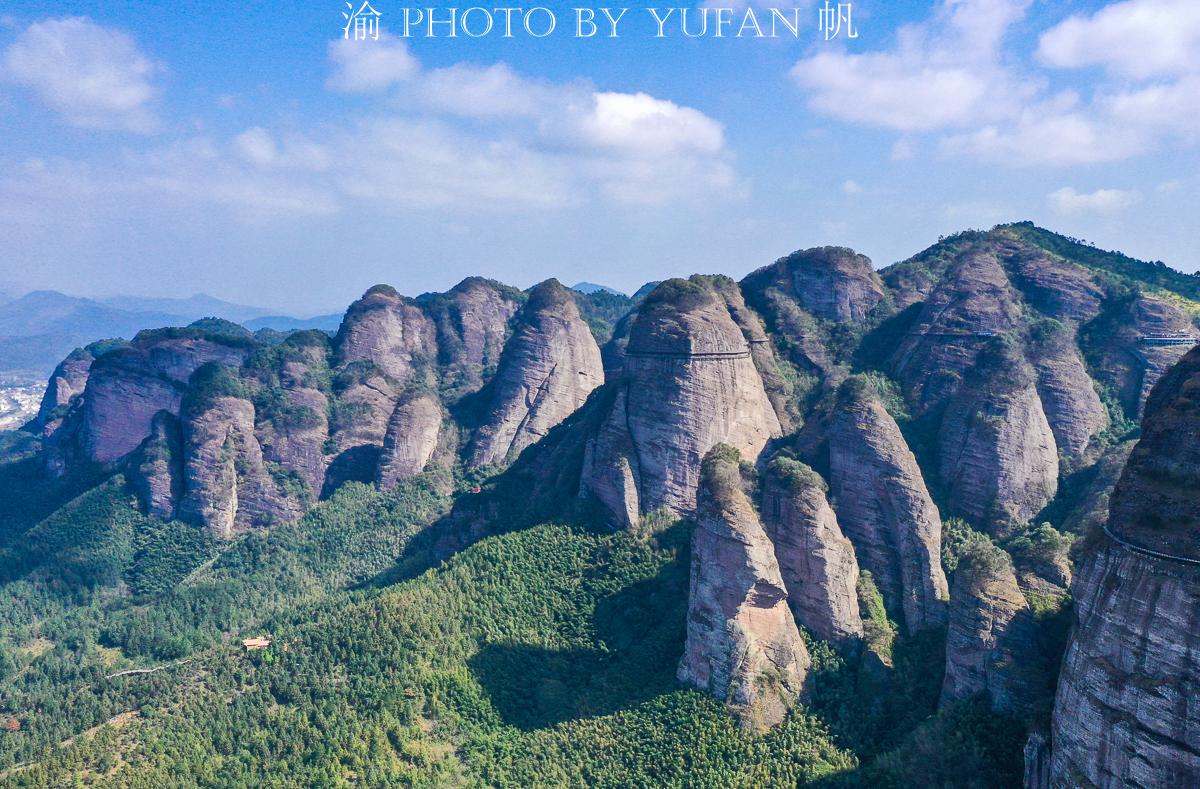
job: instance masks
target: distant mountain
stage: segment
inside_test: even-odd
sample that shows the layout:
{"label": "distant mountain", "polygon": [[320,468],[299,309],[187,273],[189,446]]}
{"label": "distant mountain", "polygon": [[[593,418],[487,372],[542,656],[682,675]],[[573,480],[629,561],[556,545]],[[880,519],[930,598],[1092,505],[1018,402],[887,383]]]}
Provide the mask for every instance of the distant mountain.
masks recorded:
{"label": "distant mountain", "polygon": [[589,295],[597,292],[604,292],[623,296],[627,295],[622,292],[608,286],[587,282],[579,282],[570,289]]}
{"label": "distant mountain", "polygon": [[229,303],[200,293],[187,299],[162,299],[122,296],[93,299],[71,296],[56,291],[40,290],[6,301],[0,293],[0,372],[31,371],[46,374],[72,350],[100,339],[119,337],[130,338],[143,329],[188,325],[199,319],[213,317],[247,325],[252,330],[267,328],[283,331],[310,328],[336,330],[341,316],[321,316],[305,319],[269,315],[267,309]]}
{"label": "distant mountain", "polygon": [[202,293],[198,293],[187,298],[158,298],[121,295],[100,298],[96,300],[107,306],[129,312],[156,312],[184,316],[194,320],[203,317],[216,317],[240,323],[261,317],[274,315],[274,311],[266,308],[230,303]]}
{"label": "distant mountain", "polygon": [[341,323],[343,315],[339,313],[335,313],[307,318],[296,318],[285,316],[264,316],[251,320],[243,321],[243,325],[254,332],[262,329],[270,329],[278,331],[306,330],[313,329],[327,331],[336,331]]}

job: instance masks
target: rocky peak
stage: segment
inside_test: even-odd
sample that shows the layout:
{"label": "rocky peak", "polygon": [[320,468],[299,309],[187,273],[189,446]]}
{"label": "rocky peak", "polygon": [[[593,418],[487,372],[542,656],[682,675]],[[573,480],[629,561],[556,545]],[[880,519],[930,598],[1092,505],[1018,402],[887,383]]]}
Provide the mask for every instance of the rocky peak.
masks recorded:
{"label": "rocky peak", "polygon": [[782,456],[771,460],[763,483],[762,518],[767,534],[774,546],[790,605],[797,621],[820,638],[839,641],[862,636],[863,626],[857,601],[858,565],[853,545],[843,535],[834,512],[826,498],[828,487],[817,473],[801,462]]}
{"label": "rocky peak", "polygon": [[693,542],[686,646],[678,671],[680,681],[705,691],[728,704],[745,730],[759,731],[779,724],[800,694],[811,662],[788,605],[788,596],[771,543],[743,489],[738,452],[727,445],[717,445],[705,456]]}
{"label": "rocky peak", "polygon": [[512,461],[525,448],[539,439],[582,405],[590,393],[605,380],[600,350],[569,291],[552,278],[534,288],[520,314],[517,327],[502,357],[492,387],[490,412],[475,437],[471,454],[471,466],[476,467]]}
{"label": "rocky peak", "polygon": [[1192,701],[1200,692],[1200,573],[1197,537],[1200,533],[1200,510],[1196,496],[1200,470],[1200,349],[1193,349],[1157,383],[1147,403],[1141,436],[1111,497],[1111,512],[1105,535],[1097,535],[1083,557],[1073,583],[1074,626],[1063,661],[1054,711],[1051,777],[1054,784],[1168,786],[1189,785],[1200,772],[1200,710]]}
{"label": "rocky peak", "polygon": [[596,436],[588,444],[581,491],[604,505],[618,524],[636,522],[638,514],[666,508],[683,515],[694,511],[702,457],[717,443],[730,444],[745,458],[756,459],[771,438],[781,432],[779,420],[769,401],[745,335],[731,316],[729,308],[711,278],[694,277],[689,280],[669,280],[660,284],[644,301],[633,324],[622,373],[612,385],[616,390],[608,416]]}
{"label": "rocky peak", "polygon": [[248,529],[297,518],[306,502],[288,496],[280,487],[280,480],[265,461],[255,430],[255,409],[235,371],[214,363],[206,365],[197,371],[183,408],[183,495],[178,508],[178,516],[207,528],[217,538],[228,538]]}
{"label": "rocky peak", "polygon": [[796,300],[806,311],[819,318],[836,322],[863,321],[884,297],[884,287],[869,258],[844,247],[821,247],[795,252],[747,276],[743,286],[759,290],[772,287]]}
{"label": "rocky peak", "polygon": [[853,543],[861,566],[871,571],[892,616],[903,621],[910,632],[937,626],[946,620],[945,602],[948,596],[946,580],[940,563],[942,523],[937,509],[931,499],[919,467],[896,422],[884,408],[870,384],[853,377],[841,388],[829,428],[830,482],[839,524]]}
{"label": "rocky peak", "polygon": [[1016,715],[1030,714],[1039,695],[1042,670],[1037,628],[1032,612],[1018,585],[1012,562],[1004,551],[987,542],[974,544],[959,561],[952,589],[946,648],[946,668],[941,698],[943,704],[965,699],[977,693],[986,692],[994,709]]}
{"label": "rocky peak", "polygon": [[892,358],[892,366],[917,414],[922,415],[939,410],[954,393],[966,372],[973,366],[976,356],[992,337],[1016,328],[1021,320],[1021,303],[991,245],[983,244],[972,247],[959,256],[925,301],[914,326],[900,343]]}
{"label": "rocky peak", "polygon": [[510,333],[510,324],[521,305],[521,294],[513,289],[480,277],[466,278],[445,294],[435,297],[423,306],[437,327],[439,358],[443,377],[442,388],[453,399],[472,393],[482,387],[495,371]]}
{"label": "rocky peak", "polygon": [[154,416],[163,409],[178,416],[183,394],[193,373],[204,364],[214,362],[238,367],[250,351],[251,343],[211,336],[194,329],[170,329],[139,333],[130,346],[116,349],[103,354],[92,363],[82,397],[82,405],[74,419],[79,453],[85,461],[111,466],[132,452],[150,435]]}
{"label": "rocky peak", "polygon": [[1016,345],[999,338],[991,341],[948,404],[939,433],[939,468],[952,510],[979,525],[994,527],[1028,521],[1056,495],[1059,471],[1057,445],[1038,396],[1036,376]]}

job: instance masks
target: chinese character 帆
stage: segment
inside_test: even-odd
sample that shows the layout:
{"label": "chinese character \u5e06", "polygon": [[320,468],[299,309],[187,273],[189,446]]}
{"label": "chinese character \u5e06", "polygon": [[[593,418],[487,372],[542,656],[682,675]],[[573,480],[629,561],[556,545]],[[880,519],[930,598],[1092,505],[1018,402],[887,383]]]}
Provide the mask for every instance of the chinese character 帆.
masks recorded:
{"label": "chinese character \u5e06", "polygon": [[853,39],[858,38],[858,33],[853,24],[852,17],[852,2],[840,2],[834,7],[829,0],[825,0],[824,7],[819,9],[819,31],[823,32],[825,41],[834,39],[841,34],[843,23],[846,25],[846,38]]}
{"label": "chinese character \u5e06", "polygon": [[369,0],[365,0],[360,8],[354,12],[352,2],[345,3],[350,13],[345,12],[341,13],[346,20],[346,24],[343,30],[345,38],[350,38],[352,28],[354,40],[365,40],[369,38],[377,41],[379,37],[378,21],[381,14],[370,5]]}

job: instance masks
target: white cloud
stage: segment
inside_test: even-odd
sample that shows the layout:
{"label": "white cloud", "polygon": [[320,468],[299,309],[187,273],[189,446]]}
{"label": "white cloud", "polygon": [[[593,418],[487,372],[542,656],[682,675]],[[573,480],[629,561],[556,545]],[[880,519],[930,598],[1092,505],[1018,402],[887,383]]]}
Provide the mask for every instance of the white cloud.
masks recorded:
{"label": "white cloud", "polygon": [[381,33],[378,39],[353,40],[344,38],[329,42],[328,56],[335,69],[327,81],[327,86],[340,92],[355,93],[379,92],[415,76],[419,70],[419,63],[409,52],[405,42],[387,33]]}
{"label": "white cloud", "polygon": [[796,63],[790,73],[793,80],[808,92],[811,108],[840,120],[910,132],[924,132],[969,125],[1003,117],[1034,91],[1034,86],[1015,78],[999,65],[999,46],[1010,25],[1022,18],[1030,0],[944,0],[924,24],[899,28],[896,45],[892,50],[865,54],[821,53]]}
{"label": "white cloud", "polygon": [[82,16],[34,22],[8,47],[0,61],[0,78],[21,85],[35,94],[40,101],[63,116],[68,123],[81,127],[146,132],[153,131],[158,124],[150,107],[158,91],[151,79],[163,68],[141,53],[132,38],[119,30],[103,27]]}
{"label": "white cloud", "polygon": [[1194,0],[1128,0],[1106,6],[1091,16],[1075,15],[1040,35],[1037,57],[1048,66],[1069,68],[1100,65],[1117,74],[1139,78],[1187,73],[1200,71],[1200,4]]}
{"label": "white cloud", "polygon": [[1138,202],[1139,198],[1136,192],[1117,189],[1102,189],[1088,193],[1081,193],[1070,187],[1064,187],[1049,194],[1047,198],[1052,209],[1061,214],[1075,214],[1090,213],[1111,214],[1116,213]]}
{"label": "white cloud", "polygon": [[863,187],[852,179],[846,179],[841,186],[841,190],[844,194],[851,195],[858,194],[863,192]]}
{"label": "white cloud", "polygon": [[620,150],[639,156],[658,156],[686,151],[708,154],[715,154],[723,147],[723,130],[719,124],[699,111],[641,93],[633,94],[610,92],[598,92],[593,94],[590,106],[583,112],[568,119],[572,131],[585,144],[608,149]]}

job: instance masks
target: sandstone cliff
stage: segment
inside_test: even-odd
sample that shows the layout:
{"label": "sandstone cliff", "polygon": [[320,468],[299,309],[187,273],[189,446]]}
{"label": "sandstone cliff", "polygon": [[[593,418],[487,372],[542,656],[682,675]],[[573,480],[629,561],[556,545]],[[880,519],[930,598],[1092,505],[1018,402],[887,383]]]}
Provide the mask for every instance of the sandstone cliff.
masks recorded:
{"label": "sandstone cliff", "polygon": [[762,520],[774,548],[788,596],[788,600],[797,622],[822,639],[840,641],[863,636],[863,626],[857,601],[858,565],[853,545],[843,535],[835,515],[826,498],[827,486],[816,472],[798,461],[780,457],[770,463],[763,486]]}
{"label": "sandstone cliff", "polygon": [[678,671],[680,681],[705,691],[727,703],[745,729],[757,731],[779,724],[801,692],[811,660],[788,606],[787,595],[773,548],[742,488],[737,451],[720,444],[705,457],[693,543],[686,646]]}
{"label": "sandstone cliff", "polygon": [[1108,531],[1121,541],[1100,535],[1085,555],[1072,586],[1075,601],[1073,630],[1063,662],[1054,711],[1051,776],[1056,786],[1182,786],[1194,784],[1200,774],[1200,708],[1194,702],[1200,692],[1200,578],[1200,509],[1196,499],[1200,470],[1200,350],[1193,350],[1157,384],[1146,406],[1143,433],[1112,496]]}
{"label": "sandstone cliff", "polygon": [[892,366],[918,416],[936,411],[952,397],[981,349],[996,335],[1017,328],[1021,318],[1020,301],[994,251],[986,244],[963,254],[935,287],[923,305],[913,328],[903,339],[892,357]]}
{"label": "sandstone cliff", "polygon": [[442,369],[442,388],[448,401],[452,402],[462,396],[478,391],[495,373],[501,354],[510,335],[510,325],[520,306],[521,294],[514,289],[479,277],[469,277],[446,293],[431,297],[423,306],[436,326],[439,363]]}
{"label": "sandstone cliff", "polygon": [[110,466],[124,458],[150,436],[153,418],[162,410],[178,415],[183,394],[193,373],[204,363],[215,362],[238,367],[249,352],[249,344],[211,336],[197,330],[176,329],[140,333],[129,346],[104,353],[92,363],[81,400],[81,406],[61,428],[74,434],[74,446],[64,450],[69,455],[77,454],[80,460]]}
{"label": "sandstone cliff", "polygon": [[868,258],[844,247],[821,247],[796,252],[747,276],[742,286],[757,290],[771,288],[797,301],[804,310],[821,319],[838,322],[861,322],[884,299],[884,286]]}
{"label": "sandstone cliff", "polygon": [[604,382],[604,372],[600,351],[571,294],[555,280],[549,280],[533,289],[519,319],[519,325],[503,354],[492,386],[490,411],[473,442],[470,465],[475,467],[512,462],[523,450],[580,407],[592,391]]}
{"label": "sandstone cliff", "polygon": [[636,514],[666,508],[683,515],[694,511],[702,457],[717,443],[727,443],[748,459],[757,458],[770,439],[781,432],[779,420],[769,401],[746,340],[710,279],[696,276],[689,280],[669,280],[659,285],[642,305],[632,328],[621,377],[611,385],[617,390],[612,407],[598,434],[588,443],[581,492],[604,503],[615,523],[628,525]]}
{"label": "sandstone cliff", "polygon": [[331,428],[338,453],[363,445],[381,446],[396,402],[404,388],[411,383],[431,385],[437,353],[436,328],[417,303],[400,295],[392,288],[380,285],[372,288],[348,310],[335,340],[335,389],[339,399],[337,418]]}
{"label": "sandstone cliff", "polygon": [[442,409],[437,399],[430,394],[417,392],[402,398],[391,418],[385,439],[378,472],[378,483],[383,490],[393,489],[399,481],[417,475],[423,471],[436,450],[443,420]]}
{"label": "sandstone cliff", "polygon": [[266,390],[258,400],[270,409],[256,414],[256,432],[265,459],[297,474],[307,486],[311,496],[315,497],[320,494],[324,486],[327,463],[326,442],[329,436],[329,398],[328,383],[330,345],[327,337],[319,332],[301,332],[291,336],[277,348],[261,383]]}
{"label": "sandstone cliff", "polygon": [[[263,459],[261,448],[254,432],[254,406],[250,401],[218,391],[190,395],[183,419],[184,491],[177,512],[179,517],[205,527],[217,538],[228,538],[247,529],[297,517],[302,503],[285,495]],[[228,375],[214,370],[212,376]]]}
{"label": "sandstone cliff", "polygon": [[1058,479],[1058,456],[1056,443],[1038,396],[1035,375],[1015,347],[995,340],[977,362],[947,406],[939,433],[939,469],[952,511],[985,528],[1019,524],[1031,518],[1055,496]]}
{"label": "sandstone cliff", "polygon": [[903,622],[910,632],[937,626],[946,620],[947,583],[940,563],[942,523],[919,468],[898,427],[868,385],[854,378],[843,385],[829,429],[830,482],[839,523],[854,545],[861,566],[871,571],[892,615]]}
{"label": "sandstone cliff", "polygon": [[989,696],[993,709],[1015,715],[1032,714],[1041,686],[1042,668],[1037,629],[1032,612],[1018,585],[1011,560],[1001,549],[979,542],[959,562],[953,583],[946,646],[946,666],[941,697],[942,705],[985,691]]}

